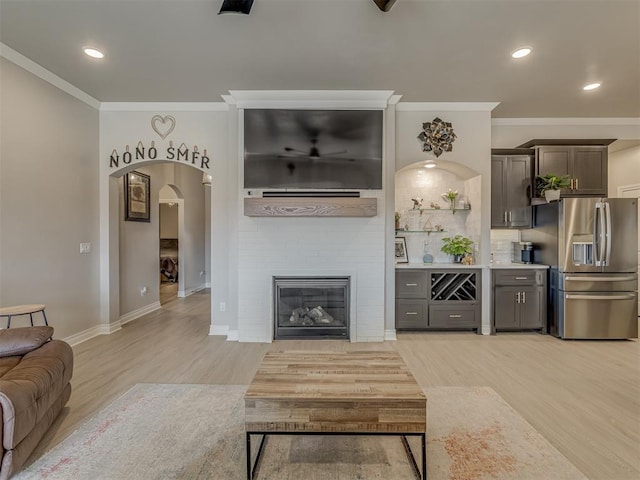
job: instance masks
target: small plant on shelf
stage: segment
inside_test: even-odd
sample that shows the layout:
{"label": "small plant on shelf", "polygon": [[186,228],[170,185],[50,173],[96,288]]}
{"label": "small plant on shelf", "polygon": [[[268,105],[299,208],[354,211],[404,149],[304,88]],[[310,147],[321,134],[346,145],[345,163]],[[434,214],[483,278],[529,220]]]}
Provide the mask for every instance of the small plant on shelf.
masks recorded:
{"label": "small plant on shelf", "polygon": [[[561,189],[569,188],[571,184],[569,175],[546,174],[541,176],[540,175],[536,177],[536,189],[539,196],[544,196],[549,201],[555,200],[559,199]],[[548,192],[554,192],[552,193],[546,193]]]}
{"label": "small plant on shelf", "polygon": [[447,192],[446,192],[441,195],[443,199],[447,200],[450,204],[450,208],[455,211],[455,203],[458,196],[458,192],[453,190],[450,187]]}
{"label": "small plant on shelf", "polygon": [[442,252],[454,256],[454,262],[459,263],[464,254],[473,254],[473,241],[468,238],[461,235],[454,235],[456,236],[442,238],[443,243],[441,249]]}

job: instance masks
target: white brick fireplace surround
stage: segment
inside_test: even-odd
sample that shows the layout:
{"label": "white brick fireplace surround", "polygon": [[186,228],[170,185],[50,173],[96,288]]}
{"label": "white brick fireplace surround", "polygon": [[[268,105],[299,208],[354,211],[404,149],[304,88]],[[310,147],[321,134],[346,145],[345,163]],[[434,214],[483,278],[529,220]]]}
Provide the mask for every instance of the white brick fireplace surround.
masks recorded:
{"label": "white brick fireplace surround", "polygon": [[[264,218],[243,217],[239,226],[239,295],[238,324],[240,341],[269,342],[273,340],[273,298],[272,285],[274,276],[347,276],[351,278],[350,337],[352,341],[382,341],[384,337],[384,301],[385,279],[384,226],[383,215],[379,212],[378,216],[370,218]],[[382,198],[378,198],[378,205],[383,204]]]}
{"label": "white brick fireplace surround", "polygon": [[[238,257],[238,340],[246,342],[272,342],[274,337],[273,276],[350,276],[350,342],[383,341],[385,334],[385,245],[386,238],[385,225],[387,194],[394,190],[360,190],[361,197],[377,198],[377,215],[372,217],[246,217],[241,209],[245,197],[262,195],[260,190],[246,190],[242,188],[243,169],[242,152],[239,152],[238,241],[237,247]],[[243,145],[243,108],[371,109],[386,110],[393,92],[300,92],[276,93],[276,98],[260,98],[265,92],[249,92],[250,98],[233,97],[238,110],[238,146]],[[387,163],[391,173],[383,172],[386,177],[383,186],[388,185],[388,176],[393,183],[394,161]],[[385,122],[385,144],[390,130]]]}

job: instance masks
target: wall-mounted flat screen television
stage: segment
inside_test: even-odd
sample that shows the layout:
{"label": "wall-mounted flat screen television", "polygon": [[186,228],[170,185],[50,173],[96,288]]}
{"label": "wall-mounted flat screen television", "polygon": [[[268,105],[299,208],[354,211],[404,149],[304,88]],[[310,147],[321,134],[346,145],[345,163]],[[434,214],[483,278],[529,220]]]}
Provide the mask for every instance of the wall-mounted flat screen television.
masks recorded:
{"label": "wall-mounted flat screen television", "polygon": [[244,109],[244,188],[321,189],[382,189],[383,110],[311,110],[279,109]]}

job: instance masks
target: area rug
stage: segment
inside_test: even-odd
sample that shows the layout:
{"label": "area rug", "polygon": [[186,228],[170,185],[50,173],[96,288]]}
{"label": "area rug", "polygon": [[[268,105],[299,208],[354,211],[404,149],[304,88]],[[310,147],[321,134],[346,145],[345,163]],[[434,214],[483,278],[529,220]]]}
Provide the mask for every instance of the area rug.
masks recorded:
{"label": "area rug", "polygon": [[[49,452],[15,476],[14,480],[85,480],[210,479],[233,480],[246,478],[243,394],[247,386],[163,384],[138,384],[109,405]],[[495,392],[487,387],[434,387],[425,389],[428,400],[427,443],[428,479],[433,480],[579,480],[587,478],[539,434]],[[273,480],[326,479],[414,479],[399,437],[351,436],[270,436],[266,445],[257,478]],[[409,439],[415,450],[419,453],[419,439]]]}

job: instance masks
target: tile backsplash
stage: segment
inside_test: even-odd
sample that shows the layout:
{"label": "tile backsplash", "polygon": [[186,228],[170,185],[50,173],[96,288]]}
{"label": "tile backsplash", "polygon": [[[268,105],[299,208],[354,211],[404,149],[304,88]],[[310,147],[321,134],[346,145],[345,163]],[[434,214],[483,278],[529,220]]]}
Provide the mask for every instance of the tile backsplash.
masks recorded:
{"label": "tile backsplash", "polygon": [[490,234],[491,238],[491,256],[493,260],[493,263],[511,263],[512,242],[520,242],[520,230],[502,229],[492,229]]}
{"label": "tile backsplash", "polygon": [[[432,255],[435,263],[447,263],[452,260],[449,256],[441,252],[442,238],[458,234],[466,236],[475,242],[476,257],[479,249],[480,228],[479,219],[480,212],[473,209],[473,204],[479,205],[480,191],[480,180],[473,178],[464,180],[452,173],[438,168],[427,170],[423,168],[415,168],[397,172],[396,179],[395,211],[400,213],[400,226],[409,232],[397,232],[396,236],[406,237],[408,258],[410,263],[422,263],[424,254],[428,253]],[[464,208],[465,203],[472,206],[470,210],[452,212],[448,201],[442,198],[442,194],[448,191],[448,188],[459,192],[456,208]],[[443,232],[422,233],[428,226],[436,230],[439,225]],[[422,211],[414,208],[413,199],[421,200]],[[432,204],[440,206],[440,210],[432,210]]]}

